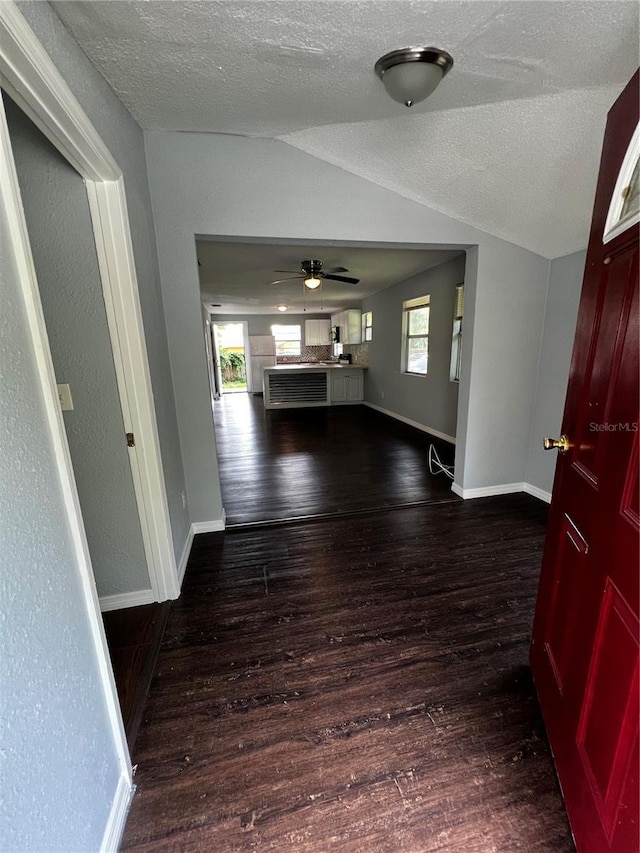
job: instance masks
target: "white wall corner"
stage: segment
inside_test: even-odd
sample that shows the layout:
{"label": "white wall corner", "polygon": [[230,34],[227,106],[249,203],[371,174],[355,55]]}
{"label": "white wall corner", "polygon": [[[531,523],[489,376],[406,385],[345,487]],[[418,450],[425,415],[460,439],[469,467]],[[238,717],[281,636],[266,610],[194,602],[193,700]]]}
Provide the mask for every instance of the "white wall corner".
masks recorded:
{"label": "white wall corner", "polygon": [[123,593],[114,594],[100,597],[99,601],[101,612],[105,612],[132,607],[140,606],[153,603],[157,600],[152,589],[146,589]]}
{"label": "white wall corner", "polygon": [[136,787],[128,777],[121,776],[119,780],[100,848],[100,853],[117,853],[120,843],[129,809]]}
{"label": "white wall corner", "polygon": [[192,524],[189,529],[185,543],[178,565],[178,582],[181,589],[188,561],[190,554],[194,536],[194,528]]}
{"label": "white wall corner", "polygon": [[453,492],[464,499],[470,499],[516,493],[525,491],[525,483],[512,483],[493,486],[465,489],[454,482],[451,488]]}
{"label": "white wall corner", "polygon": [[191,526],[191,532],[193,535],[202,533],[217,532],[224,531],[226,526],[226,512],[223,507],[221,518],[216,520],[201,522],[194,522]]}
{"label": "white wall corner", "polygon": [[451,486],[451,491],[455,494],[462,498],[464,498],[464,491],[462,487],[455,482],[453,482]]}
{"label": "white wall corner", "polygon": [[524,483],[524,491],[528,494],[533,496],[547,503],[551,503],[552,494],[548,491],[539,488],[533,485],[528,483]]}

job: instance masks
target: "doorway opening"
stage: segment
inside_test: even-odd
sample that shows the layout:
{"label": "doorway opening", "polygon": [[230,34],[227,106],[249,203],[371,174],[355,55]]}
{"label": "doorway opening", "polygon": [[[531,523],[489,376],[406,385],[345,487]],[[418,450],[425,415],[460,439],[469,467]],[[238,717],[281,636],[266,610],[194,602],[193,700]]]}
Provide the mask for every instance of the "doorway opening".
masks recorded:
{"label": "doorway opening", "polygon": [[247,324],[242,322],[233,322],[229,323],[213,323],[213,332],[215,348],[215,363],[218,376],[218,386],[222,394],[247,392],[249,388],[248,379],[248,365],[246,340],[247,334]]}
{"label": "doorway opening", "polygon": [[[468,253],[461,248],[389,244],[312,244],[295,241],[238,241],[199,235],[195,241],[216,436],[217,465],[227,525],[350,511],[450,498],[455,465],[459,391],[466,400],[468,372],[462,369],[471,329],[462,321]],[[326,279],[321,296],[315,289],[305,293],[298,274],[264,285],[274,276],[295,268],[296,258],[323,258],[328,270],[340,269],[358,278]],[[411,362],[405,357],[404,304],[407,299],[428,302],[419,335],[411,340],[421,348]],[[248,374],[246,387],[228,362],[239,356],[244,342]],[[252,394],[231,393],[239,388]]]}

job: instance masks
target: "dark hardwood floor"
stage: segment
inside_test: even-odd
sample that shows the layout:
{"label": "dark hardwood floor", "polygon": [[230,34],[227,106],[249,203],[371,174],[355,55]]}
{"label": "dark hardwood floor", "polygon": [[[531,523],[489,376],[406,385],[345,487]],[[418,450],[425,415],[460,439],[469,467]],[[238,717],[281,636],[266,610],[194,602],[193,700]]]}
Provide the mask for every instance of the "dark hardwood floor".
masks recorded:
{"label": "dark hardwood floor", "polygon": [[451,491],[451,482],[443,475],[435,477],[429,474],[428,453],[430,443],[434,443],[443,462],[453,464],[454,449],[452,445],[363,406],[308,408],[265,411],[262,397],[248,394],[225,394],[214,410],[220,478],[228,525],[334,514],[442,500],[459,500]]}
{"label": "dark hardwood floor", "polygon": [[[499,853],[542,851],[569,853],[573,847],[529,671],[528,647],[547,508],[530,496],[514,495],[466,502],[454,501],[262,528],[258,526],[196,537],[180,599],[173,606],[133,757],[137,786],[122,847],[133,851],[297,851]],[[369,493],[375,452],[350,484],[350,501]],[[281,440],[292,456],[309,452],[305,425],[296,443],[287,417]],[[320,459],[307,459],[309,488],[327,488]],[[233,518],[241,518],[242,495],[230,502],[228,489],[224,498]],[[218,430],[218,440],[226,454],[233,438]],[[404,496],[399,473],[393,502]],[[280,507],[287,501],[284,479]],[[331,434],[331,415],[322,428]],[[320,499],[308,503],[317,512]]]}
{"label": "dark hardwood floor", "polygon": [[102,616],[129,749],[133,748],[142,717],[144,706],[153,675],[156,662],[170,609],[171,603],[165,602],[106,612]]}

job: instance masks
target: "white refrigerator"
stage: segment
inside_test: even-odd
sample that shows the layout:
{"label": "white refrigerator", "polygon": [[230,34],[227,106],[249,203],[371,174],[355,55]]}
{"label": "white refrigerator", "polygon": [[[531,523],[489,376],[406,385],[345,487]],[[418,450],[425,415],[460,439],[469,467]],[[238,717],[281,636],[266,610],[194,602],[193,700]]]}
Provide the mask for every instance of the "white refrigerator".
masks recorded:
{"label": "white refrigerator", "polygon": [[250,363],[251,371],[251,392],[255,394],[263,392],[263,371],[265,368],[275,366],[276,362],[276,346],[275,337],[270,335],[262,335],[258,336],[249,336]]}

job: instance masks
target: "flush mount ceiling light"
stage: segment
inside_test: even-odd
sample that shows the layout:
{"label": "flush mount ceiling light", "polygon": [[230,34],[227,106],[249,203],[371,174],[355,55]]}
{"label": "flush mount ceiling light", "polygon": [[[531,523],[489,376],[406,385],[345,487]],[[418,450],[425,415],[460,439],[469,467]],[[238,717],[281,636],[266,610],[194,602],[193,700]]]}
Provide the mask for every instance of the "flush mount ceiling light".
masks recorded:
{"label": "flush mount ceiling light", "polygon": [[446,51],[433,47],[411,47],[392,51],[381,57],[375,64],[375,72],[382,81],[391,98],[409,107],[426,99],[435,90],[442,79],[453,67],[453,59]]}
{"label": "flush mount ceiling light", "polygon": [[282,312],[286,312],[288,310],[288,306],[284,304],[281,304],[276,306],[278,311]]}

